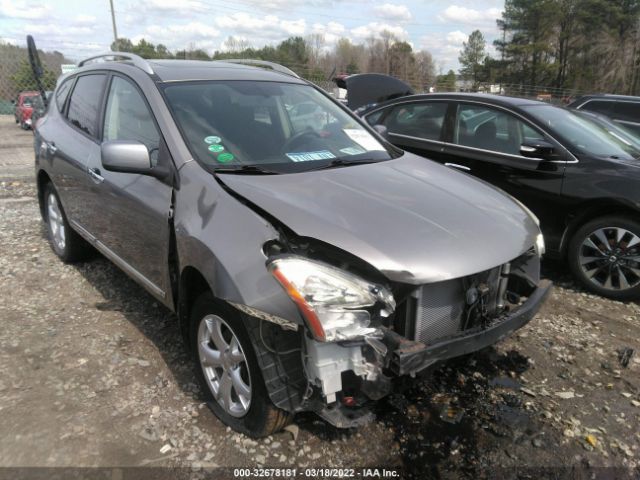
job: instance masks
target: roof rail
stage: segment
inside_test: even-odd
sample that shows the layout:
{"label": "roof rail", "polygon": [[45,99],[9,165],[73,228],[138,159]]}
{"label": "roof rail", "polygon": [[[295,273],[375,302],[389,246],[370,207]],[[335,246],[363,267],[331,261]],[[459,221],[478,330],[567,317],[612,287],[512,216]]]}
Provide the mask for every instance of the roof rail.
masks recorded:
{"label": "roof rail", "polygon": [[251,65],[268,68],[281,73],[298,78],[300,78],[298,74],[286,67],[277,63],[268,61],[252,59],[222,59],[218,61],[231,63]]}
{"label": "roof rail", "polygon": [[153,75],[154,71],[148,62],[140,56],[126,52],[109,52],[107,53],[93,56],[83,60],[78,63],[78,68],[97,60],[111,58],[111,61],[118,61],[118,59],[122,59],[130,61],[134,65],[151,75]]}

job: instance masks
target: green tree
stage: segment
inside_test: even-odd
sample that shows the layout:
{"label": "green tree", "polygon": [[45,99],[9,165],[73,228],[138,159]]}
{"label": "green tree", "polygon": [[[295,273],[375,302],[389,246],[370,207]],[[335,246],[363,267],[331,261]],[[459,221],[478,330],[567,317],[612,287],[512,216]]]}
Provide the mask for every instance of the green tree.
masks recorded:
{"label": "green tree", "polygon": [[437,77],[436,86],[437,91],[442,92],[452,92],[456,91],[456,75],[453,70],[449,70],[446,75],[440,75]]}
{"label": "green tree", "polygon": [[[30,64],[27,60],[22,60],[17,70],[10,78],[14,85],[15,91],[37,90],[38,86]],[[42,85],[45,90],[53,90],[56,84],[57,75],[43,65],[43,74],[41,78]]]}
{"label": "green tree", "polygon": [[280,63],[297,66],[306,65],[309,59],[308,57],[307,46],[304,39],[301,37],[291,37],[281,42],[276,48],[277,59]]}
{"label": "green tree", "polygon": [[479,30],[475,30],[468,36],[468,41],[463,43],[463,47],[460,54],[459,59],[461,66],[460,73],[465,79],[473,81],[474,89],[477,88],[483,68],[483,64],[486,57],[486,42],[483,35]]}

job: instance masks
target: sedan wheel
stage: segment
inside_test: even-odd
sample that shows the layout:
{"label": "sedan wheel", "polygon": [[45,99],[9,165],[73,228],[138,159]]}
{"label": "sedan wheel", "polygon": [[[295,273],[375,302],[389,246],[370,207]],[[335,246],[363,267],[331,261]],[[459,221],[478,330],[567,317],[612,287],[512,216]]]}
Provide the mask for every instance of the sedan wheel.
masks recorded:
{"label": "sedan wheel", "polygon": [[206,316],[201,320],[198,332],[198,350],[200,361],[207,384],[218,404],[223,408],[225,412],[234,417],[242,417],[248,412],[251,402],[251,380],[249,372],[247,359],[236,336],[230,327],[220,316],[210,314]]}
{"label": "sedan wheel", "polygon": [[630,299],[640,295],[640,224],[629,219],[612,217],[605,218],[591,222],[578,230],[572,240],[569,251],[569,261],[574,273],[588,289],[605,296],[618,299]]}
{"label": "sedan wheel", "polygon": [[640,284],[640,237],[623,228],[615,227],[605,227],[596,230],[586,237],[582,244],[580,252],[580,264],[583,271],[588,278],[597,285],[606,289],[625,290]]}

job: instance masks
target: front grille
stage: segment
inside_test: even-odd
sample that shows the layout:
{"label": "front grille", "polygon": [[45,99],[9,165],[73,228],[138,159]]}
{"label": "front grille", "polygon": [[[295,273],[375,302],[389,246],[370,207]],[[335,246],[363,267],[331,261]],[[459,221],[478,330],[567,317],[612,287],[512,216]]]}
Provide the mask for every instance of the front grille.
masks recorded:
{"label": "front grille", "polygon": [[462,289],[462,283],[461,279],[456,279],[422,286],[420,290],[420,297],[416,314],[415,335],[414,339],[428,344],[435,340],[453,335],[460,331],[462,324],[462,318],[465,308],[464,293]]}
{"label": "front grille", "polygon": [[453,336],[467,328],[478,326],[467,321],[467,315],[471,320],[479,315],[468,315],[468,309],[466,295],[468,289],[482,285],[488,286],[488,292],[484,298],[483,305],[484,310],[483,315],[490,316],[495,315],[497,300],[499,279],[502,266],[467,277],[424,285],[419,290],[418,306],[416,314],[415,328],[413,334],[413,339],[428,344],[438,340]]}

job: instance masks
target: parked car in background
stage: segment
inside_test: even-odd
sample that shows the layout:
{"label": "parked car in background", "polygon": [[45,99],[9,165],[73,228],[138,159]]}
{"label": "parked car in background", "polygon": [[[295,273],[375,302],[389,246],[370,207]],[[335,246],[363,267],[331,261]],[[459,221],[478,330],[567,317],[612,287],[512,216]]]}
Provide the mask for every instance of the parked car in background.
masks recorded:
{"label": "parked car in background", "polygon": [[537,101],[481,94],[428,94],[399,98],[368,109],[362,114],[369,124],[384,126],[392,143],[401,148],[478,177],[508,192],[533,211],[540,219],[549,255],[567,260],[576,278],[589,290],[616,299],[640,298],[640,150],[636,144],[617,137],[581,115],[572,111]]}
{"label": "parked car in background", "polygon": [[604,115],[610,118],[615,122],[635,131],[636,133],[640,134],[640,97],[617,95],[602,94],[598,95],[588,95],[580,97],[567,106],[574,109],[590,111]]}
{"label": "parked car in background", "polygon": [[20,125],[21,128],[26,129],[31,128],[31,117],[33,110],[33,103],[35,98],[40,97],[40,93],[36,91],[26,91],[20,93],[15,103],[15,108],[14,112],[15,122]]}
{"label": "parked car in background", "polygon": [[[30,125],[35,135],[35,128],[39,119],[41,119],[46,113],[46,108],[45,103],[42,98],[42,95],[37,95],[39,96],[33,98],[32,107],[32,112],[30,121]],[[47,90],[45,93],[47,99],[50,99],[52,92]]]}
{"label": "parked car in background", "polygon": [[[273,71],[225,61],[145,60],[132,54],[112,53],[93,58],[120,61],[80,62],[79,69],[60,81],[44,120],[37,125],[35,143],[38,198],[54,252],[66,263],[80,259],[89,242],[177,315],[212,411],[226,424],[248,435],[263,436],[283,428],[296,412],[313,411],[337,427],[354,427],[371,419],[370,404],[394,391],[394,378],[416,374],[439,361],[484,348],[524,325],[533,317],[550,291],[550,283],[539,278],[544,242],[535,217],[511,197],[485,183],[393,147],[354,114],[314,86],[280,65],[253,61]],[[313,114],[298,123],[291,117],[300,107]]]}

